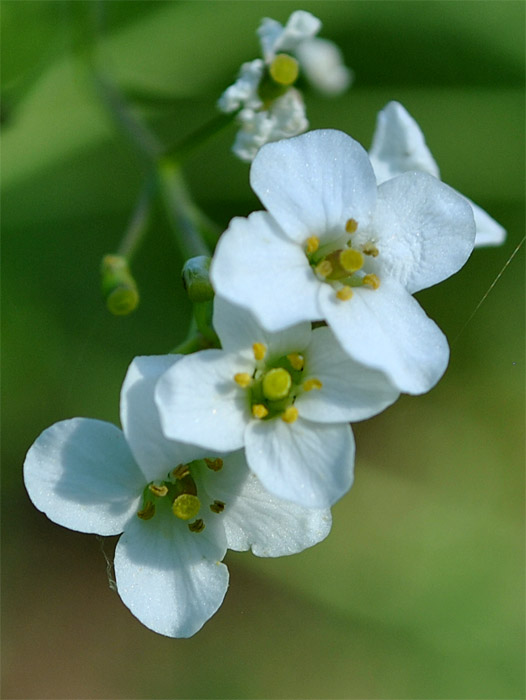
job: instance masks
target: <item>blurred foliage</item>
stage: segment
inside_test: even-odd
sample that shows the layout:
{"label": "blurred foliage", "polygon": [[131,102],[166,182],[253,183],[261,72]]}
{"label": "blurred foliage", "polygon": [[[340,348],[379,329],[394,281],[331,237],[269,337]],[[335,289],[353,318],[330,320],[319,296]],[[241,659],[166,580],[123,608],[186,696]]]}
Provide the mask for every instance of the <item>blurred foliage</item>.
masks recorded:
{"label": "blurred foliage", "polygon": [[[305,2],[90,2],[2,0],[3,442],[3,696],[13,698],[241,698],[245,697],[330,698],[524,698],[524,249],[513,259],[474,316],[466,323],[524,235],[524,3],[512,1],[438,2],[331,1]],[[141,187],[143,166],[106,113],[89,71],[93,59],[135,100],[136,109],[167,145],[213,117],[217,96],[233,79],[240,63],[259,54],[255,30],[263,15],[283,21],[300,6],[323,19],[323,35],[338,42],[357,78],[348,94],[334,101],[306,92],[311,127],[338,127],[369,146],[377,111],[391,98],[401,101],[421,125],[446,181],[488,210],[510,232],[504,247],[478,250],[456,277],[418,296],[452,341],[451,368],[435,390],[424,397],[405,397],[379,417],[355,426],[357,441],[356,484],[334,509],[334,531],[324,543],[296,557],[267,561],[245,554],[229,554],[232,585],[221,611],[191,640],[165,640],[141,626],[108,588],[98,540],[56,527],[29,504],[20,475],[25,451],[40,432],[55,421],[79,414],[118,422],[118,394],[128,363],[137,354],[163,354],[186,336],[190,310],[180,287],[181,260],[162,210],[154,211],[150,234],[132,267],[142,297],[137,313],[123,319],[109,316],[100,297],[98,272],[102,255],[116,250]],[[221,226],[259,206],[248,185],[248,168],[230,154],[232,127],[188,160],[186,171],[195,200]]]}

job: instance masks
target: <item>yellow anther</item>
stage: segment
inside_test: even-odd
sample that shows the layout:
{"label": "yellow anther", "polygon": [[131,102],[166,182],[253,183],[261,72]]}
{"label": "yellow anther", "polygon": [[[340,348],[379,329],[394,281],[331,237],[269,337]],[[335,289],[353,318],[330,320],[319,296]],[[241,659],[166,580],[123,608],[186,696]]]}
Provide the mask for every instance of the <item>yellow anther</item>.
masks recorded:
{"label": "yellow anther", "polygon": [[353,291],[350,286],[344,285],[336,292],[336,297],[342,301],[348,301],[353,295]]}
{"label": "yellow anther", "polygon": [[269,72],[273,80],[280,85],[288,86],[293,84],[297,78],[299,73],[299,66],[298,61],[291,56],[286,54],[278,54],[271,63],[269,68]]}
{"label": "yellow anther", "polygon": [[289,373],[284,368],[275,368],[268,371],[263,378],[262,387],[263,395],[270,400],[279,400],[285,398],[288,394],[292,384],[292,379]]}
{"label": "yellow anther", "polygon": [[372,287],[372,289],[378,289],[380,285],[380,281],[376,274],[368,274],[364,276],[362,280],[363,284]]}
{"label": "yellow anther", "polygon": [[188,524],[188,527],[190,531],[198,533],[203,531],[205,528],[205,524],[203,520],[202,519],[198,519],[192,523]]}
{"label": "yellow anther", "polygon": [[267,351],[267,348],[263,343],[257,342],[252,346],[255,359],[258,361],[264,359],[265,356]]}
{"label": "yellow anther", "polygon": [[315,378],[310,378],[304,382],[302,386],[305,391],[310,391],[313,389],[318,389],[318,390],[322,388],[322,383],[319,379]]}
{"label": "yellow anther", "polygon": [[265,418],[268,414],[268,409],[262,404],[254,404],[252,407],[252,411],[253,417],[257,419],[261,419]]}
{"label": "yellow anther", "polygon": [[292,423],[296,421],[298,417],[298,409],[294,406],[289,406],[281,415],[282,420],[287,423]]}
{"label": "yellow anther", "polygon": [[234,377],[235,382],[240,386],[240,387],[245,388],[249,386],[252,380],[252,378],[250,374],[246,373],[237,373]]}
{"label": "yellow anther", "polygon": [[172,505],[172,511],[175,516],[183,520],[188,520],[196,516],[200,510],[201,504],[199,498],[193,494],[181,493],[174,501]]}
{"label": "yellow anther", "polygon": [[339,257],[339,261],[344,270],[352,274],[363,267],[364,262],[364,258],[362,253],[358,251],[351,248],[346,249],[341,251]]}
{"label": "yellow anther", "polygon": [[142,509],[137,512],[137,515],[140,519],[147,520],[151,519],[155,513],[155,505],[152,501],[148,501],[143,509]]}
{"label": "yellow anther", "polygon": [[217,514],[221,513],[224,509],[225,507],[225,503],[221,501],[217,500],[213,500],[215,501],[209,506],[211,511]]}
{"label": "yellow anther", "polygon": [[376,257],[378,256],[379,252],[378,248],[373,244],[369,242],[364,245],[362,249],[364,254],[369,256]]}
{"label": "yellow anther", "polygon": [[148,485],[149,490],[156,496],[160,497],[164,497],[168,493],[168,489],[166,485],[157,485],[153,483]]}
{"label": "yellow anther", "polygon": [[320,277],[325,278],[331,274],[333,270],[332,264],[328,260],[324,259],[316,265],[315,270],[316,274]]}
{"label": "yellow anther", "polygon": [[190,474],[189,466],[185,464],[181,464],[172,470],[171,474],[174,478],[178,479],[182,479]]}
{"label": "yellow anther", "polygon": [[212,459],[204,458],[205,464],[206,462],[207,467],[213,471],[218,471],[222,469],[223,465],[223,460],[220,458]]}
{"label": "yellow anther", "polygon": [[358,227],[358,223],[355,219],[351,218],[347,220],[345,227],[346,232],[350,234],[355,233]]}
{"label": "yellow anther", "polygon": [[287,356],[287,360],[288,359],[293,369],[299,371],[303,369],[305,362],[304,358],[301,354],[297,353],[292,353]]}
{"label": "yellow anther", "polygon": [[307,239],[305,247],[305,252],[306,250],[307,255],[311,254],[317,251],[319,247],[319,238],[315,236],[312,236]]}

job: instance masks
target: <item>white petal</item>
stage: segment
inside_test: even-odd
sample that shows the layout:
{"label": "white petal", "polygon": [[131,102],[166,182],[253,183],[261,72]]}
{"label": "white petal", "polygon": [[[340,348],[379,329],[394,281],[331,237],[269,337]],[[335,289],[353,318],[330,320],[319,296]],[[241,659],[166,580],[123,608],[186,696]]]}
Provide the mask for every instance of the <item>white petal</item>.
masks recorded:
{"label": "white petal", "polygon": [[351,84],[353,77],[352,71],[344,65],[343,56],[338,46],[333,41],[316,37],[300,43],[295,52],[302,69],[310,83],[321,92],[331,96],[340,94],[346,90]]}
{"label": "white petal", "polygon": [[240,355],[228,354],[221,350],[205,350],[183,358],[164,374],[158,382],[155,394],[155,398],[160,414],[163,432],[168,438],[223,452],[239,449],[243,444],[243,435],[246,421],[250,419],[250,414],[246,391],[236,384],[234,377],[236,373],[247,372],[252,373],[254,366]]}
{"label": "white petal", "polygon": [[439,328],[425,313],[416,300],[397,284],[387,280],[381,282],[379,289],[356,288],[350,301],[342,302],[336,299],[334,291],[327,284],[320,290],[320,303],[328,324],[346,352],[357,361],[386,373],[395,386],[404,392],[415,394],[424,393],[433,387],[443,374],[447,366],[449,355],[447,340]]}
{"label": "white petal", "polygon": [[308,12],[299,10],[292,13],[284,28],[278,21],[268,18],[264,18],[261,23],[257,31],[265,60],[271,61],[277,52],[282,51],[293,51],[301,41],[311,38],[318,32],[321,27],[321,21]]}
{"label": "white petal", "polygon": [[380,252],[376,261],[383,273],[400,282],[411,294],[442,281],[456,272],[465,264],[473,249],[475,237],[475,225],[471,208],[463,197],[433,177],[424,173],[406,173],[382,184],[378,189],[378,202],[372,227],[377,237],[375,242]]}
{"label": "white petal", "polygon": [[216,293],[232,303],[250,309],[260,323],[270,331],[277,331],[300,322],[320,319],[316,298],[319,284],[309,265],[305,254],[301,248],[286,238],[274,221],[266,212],[255,212],[247,218],[234,218],[220,239],[211,264],[210,275]]}
{"label": "white petal", "polygon": [[249,466],[258,476],[264,487],[279,497],[309,508],[326,508],[338,500],[352,486],[354,458],[354,440],[350,426],[346,424],[318,424],[299,418],[293,423],[286,423],[279,418],[266,421],[251,421],[246,432],[246,455]]}
{"label": "white petal", "polygon": [[250,549],[256,556],[273,557],[287,555],[299,552],[319,542],[328,535],[331,525],[331,515],[329,509],[304,508],[293,503],[278,498],[265,489],[255,475],[249,470],[242,450],[228,456],[214,483],[213,496],[225,503],[225,509],[221,515],[227,538],[229,550],[244,551]]}
{"label": "white petal", "polygon": [[506,230],[483,209],[466,197],[465,198],[472,206],[476,228],[475,247],[501,245],[504,241],[506,237]]}
{"label": "white petal", "polygon": [[313,389],[300,395],[296,402],[300,415],[311,421],[318,421],[324,423],[351,422],[368,418],[380,412],[398,398],[399,392],[389,381],[383,373],[358,363],[353,360],[344,352],[329,328],[325,327],[314,330],[311,343],[304,353],[306,362],[304,371],[305,379],[316,378],[322,382],[321,389]]}
{"label": "white petal", "polygon": [[141,492],[145,485],[144,477],[135,462],[122,432],[114,425],[101,421],[83,418],[75,418],[54,424],[40,435],[29,450],[24,465],[24,476],[25,484],[32,502],[53,521],[72,530],[103,535],[113,535],[122,532],[124,525],[137,509]]}
{"label": "white petal", "polygon": [[424,136],[417,123],[399,102],[392,101],[387,104],[385,108],[378,113],[376,127],[371,148],[369,152],[370,159],[379,184],[407,171],[420,171],[428,173],[438,178],[440,177],[438,166],[425,142]]}
{"label": "white petal", "polygon": [[264,146],[257,155],[251,167],[250,178],[252,188],[289,238],[302,244],[312,235],[332,239],[343,232],[348,219],[353,218],[361,225],[367,224],[374,207],[376,196],[376,180],[366,152],[357,142],[342,132],[334,130],[316,130],[300,136]]}
{"label": "white petal", "polygon": [[262,105],[261,101],[258,95],[258,89],[264,68],[264,62],[260,59],[256,59],[250,62],[243,63],[240,70],[239,76],[236,81],[224,91],[218,101],[218,108],[222,111],[228,113],[232,112],[238,109],[242,106],[257,109]]}
{"label": "white petal", "polygon": [[132,520],[117,544],[115,555],[115,572],[118,591],[124,603],[143,624],[158,633],[171,637],[189,637],[196,633],[221,605],[228,586],[228,571],[225,565],[220,563],[225,553],[225,546],[216,543],[206,527],[201,533],[190,532],[182,521],[154,516],[151,520],[144,521],[137,518]]}
{"label": "white petal", "polygon": [[136,460],[145,476],[146,482],[164,478],[169,471],[179,464],[184,463],[207,456],[205,449],[167,439],[162,431],[158,409],[154,399],[154,391],[159,378],[183,356],[166,355],[164,356],[144,356],[135,358],[130,365],[121,390],[121,421],[126,438]]}
{"label": "white petal", "polygon": [[279,358],[291,352],[303,350],[309,343],[311,335],[311,324],[307,322],[295,325],[275,333],[264,330],[257,322],[253,314],[246,309],[232,304],[221,297],[216,296],[214,302],[214,314],[213,321],[214,327],[220,339],[224,351],[229,352],[246,349],[251,350],[254,343],[259,342],[265,344],[268,350],[266,359]]}

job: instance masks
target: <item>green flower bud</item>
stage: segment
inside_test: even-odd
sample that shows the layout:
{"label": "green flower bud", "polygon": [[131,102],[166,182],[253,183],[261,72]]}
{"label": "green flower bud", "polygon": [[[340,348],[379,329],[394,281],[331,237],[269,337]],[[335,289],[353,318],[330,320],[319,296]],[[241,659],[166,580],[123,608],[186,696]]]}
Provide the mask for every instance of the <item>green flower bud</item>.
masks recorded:
{"label": "green flower bud", "polygon": [[192,258],[186,261],[183,267],[182,274],[183,284],[190,300],[194,303],[204,302],[213,300],[214,293],[209,276],[209,270],[211,258],[203,255]]}
{"label": "green flower bud", "polygon": [[106,255],[103,259],[101,268],[102,284],[102,291],[108,310],[115,315],[126,315],[135,310],[139,302],[139,295],[136,283],[129,269],[126,258],[116,255]]}

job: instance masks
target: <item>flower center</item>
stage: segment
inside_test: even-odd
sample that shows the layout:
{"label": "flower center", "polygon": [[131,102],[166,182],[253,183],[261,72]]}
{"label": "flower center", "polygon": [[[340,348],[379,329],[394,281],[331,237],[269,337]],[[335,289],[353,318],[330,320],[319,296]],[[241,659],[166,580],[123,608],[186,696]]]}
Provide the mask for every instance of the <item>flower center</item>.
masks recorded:
{"label": "flower center", "polygon": [[336,297],[342,301],[348,301],[353,295],[352,288],[361,287],[367,287],[375,291],[380,285],[380,281],[376,273],[366,271],[370,266],[368,259],[374,259],[379,255],[379,251],[372,240],[361,244],[354,243],[353,236],[358,229],[358,222],[351,218],[345,224],[345,231],[338,237],[337,241],[321,246],[318,236],[311,236],[305,241],[304,250],[310,265],[314,273],[319,280],[329,284],[335,289]]}
{"label": "flower center", "polygon": [[[184,521],[194,521],[187,524],[191,532],[203,532],[205,525],[203,519],[197,517],[201,510],[202,505],[197,493],[197,484],[191,473],[203,469],[209,469],[217,473],[222,467],[224,462],[220,459],[196,460],[188,464],[181,464],[168,473],[166,479],[149,483],[144,489],[141,509],[137,513],[138,517],[144,520],[150,520],[157,512],[164,511]],[[216,500],[208,506],[212,512],[218,514],[224,510],[226,503]]]}
{"label": "flower center", "polygon": [[298,409],[294,404],[297,397],[305,391],[322,388],[322,382],[315,378],[305,379],[305,360],[301,352],[294,352],[273,361],[267,359],[267,347],[261,343],[254,343],[253,348],[255,363],[255,368],[252,374],[246,372],[238,373],[234,376],[235,382],[242,388],[246,390],[251,413],[254,418],[260,420],[266,420],[279,417],[286,423],[293,423],[298,417]]}

